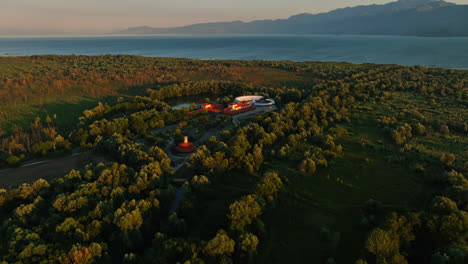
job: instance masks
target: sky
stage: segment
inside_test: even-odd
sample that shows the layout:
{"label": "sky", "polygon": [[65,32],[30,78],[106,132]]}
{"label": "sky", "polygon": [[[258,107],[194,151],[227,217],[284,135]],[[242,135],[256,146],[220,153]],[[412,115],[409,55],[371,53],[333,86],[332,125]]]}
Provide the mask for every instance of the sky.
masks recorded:
{"label": "sky", "polygon": [[[82,32],[90,33],[109,32],[137,26],[166,27],[180,26],[197,23],[241,20],[246,22],[259,19],[271,19],[284,18],[301,13],[320,13],[343,7],[374,4],[383,4],[393,1],[385,0],[0,0],[0,33],[63,32],[73,33]],[[468,0],[448,0],[458,4],[468,4]]]}

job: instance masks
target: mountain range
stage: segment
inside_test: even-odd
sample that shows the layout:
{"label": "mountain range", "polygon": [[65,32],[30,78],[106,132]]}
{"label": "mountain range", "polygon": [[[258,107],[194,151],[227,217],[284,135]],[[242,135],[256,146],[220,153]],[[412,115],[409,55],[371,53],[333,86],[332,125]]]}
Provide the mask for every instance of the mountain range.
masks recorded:
{"label": "mountain range", "polygon": [[391,35],[445,37],[468,36],[468,5],[458,5],[440,0],[401,0],[382,5],[374,5],[351,7],[333,10],[327,13],[313,14],[305,13],[292,16],[286,19],[266,20],[258,20],[250,22],[235,21],[227,22],[204,23],[172,28],[155,28],[146,26],[129,28],[117,33],[127,35],[179,34],[339,34],[374,35]]}

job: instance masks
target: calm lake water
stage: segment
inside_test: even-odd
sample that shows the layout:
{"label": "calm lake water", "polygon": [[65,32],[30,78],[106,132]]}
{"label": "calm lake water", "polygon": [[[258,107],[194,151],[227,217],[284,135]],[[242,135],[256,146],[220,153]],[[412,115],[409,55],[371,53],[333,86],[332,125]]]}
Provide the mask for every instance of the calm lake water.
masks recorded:
{"label": "calm lake water", "polygon": [[0,55],[9,56],[16,56],[46,54],[58,54],[62,55],[75,54],[89,55],[110,54],[128,54],[145,56],[208,59],[276,60],[307,61],[322,61],[389,64],[420,65],[435,67],[468,69],[468,38],[426,38],[393,36],[315,35],[301,36],[279,35],[258,35],[242,36],[224,35],[222,36],[162,36],[140,37],[97,37],[75,38],[0,38]]}
{"label": "calm lake water", "polygon": [[188,108],[190,108],[191,104],[187,103],[182,103],[184,104],[180,104],[172,107],[172,109],[181,109],[185,107]]}

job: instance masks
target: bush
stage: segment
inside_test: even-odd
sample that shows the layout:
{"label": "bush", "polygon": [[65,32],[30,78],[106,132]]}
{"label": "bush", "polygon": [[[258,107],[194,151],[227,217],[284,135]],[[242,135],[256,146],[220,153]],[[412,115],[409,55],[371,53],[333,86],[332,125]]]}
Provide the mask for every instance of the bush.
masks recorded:
{"label": "bush", "polygon": [[407,141],[408,139],[412,137],[412,127],[407,124],[403,125],[405,126],[401,126],[392,131],[392,138],[395,144],[400,145],[401,145]]}
{"label": "bush", "polygon": [[443,153],[440,159],[440,160],[444,165],[448,166],[452,166],[456,159],[455,155],[450,153],[448,154]]}
{"label": "bush", "polygon": [[432,204],[433,211],[440,214],[448,214],[453,213],[458,211],[458,209],[456,203],[450,199],[446,197],[440,196],[438,196],[433,199]]}
{"label": "bush", "polygon": [[424,135],[426,131],[426,130],[425,126],[419,123],[414,125],[413,126],[413,132],[414,130],[415,134],[420,135]]}
{"label": "bush", "polygon": [[6,162],[9,164],[7,165],[14,166],[18,166],[21,161],[21,158],[14,155],[9,156],[6,160]]}
{"label": "bush", "polygon": [[307,159],[302,161],[299,165],[299,171],[312,175],[316,172],[316,163],[310,158]]}
{"label": "bush", "polygon": [[37,143],[32,146],[32,152],[36,155],[45,155],[51,152],[59,151],[64,150],[70,150],[71,148],[71,143],[67,140],[65,140],[62,136],[58,135],[54,140],[55,141],[46,141]]}
{"label": "bush", "polygon": [[449,136],[450,135],[450,131],[448,126],[444,125],[442,125],[439,130],[440,133],[445,136]]}
{"label": "bush", "polygon": [[55,145],[54,142],[50,141],[47,141],[43,142],[37,143],[32,146],[32,150],[34,154],[39,155],[46,155],[50,150],[54,149]]}

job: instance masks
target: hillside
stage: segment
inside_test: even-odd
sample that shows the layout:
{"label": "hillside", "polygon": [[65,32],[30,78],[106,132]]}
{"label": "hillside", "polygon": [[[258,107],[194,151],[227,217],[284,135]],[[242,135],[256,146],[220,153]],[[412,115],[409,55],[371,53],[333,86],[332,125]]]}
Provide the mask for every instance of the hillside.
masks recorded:
{"label": "hillside", "polygon": [[[0,170],[0,217],[0,262],[49,263],[353,263],[465,263],[468,259],[468,179],[468,104],[467,71],[383,65],[336,63],[300,63],[273,61],[209,61],[128,56],[34,56],[2,59],[0,71],[9,77],[2,89],[8,97],[0,102],[8,117],[12,111],[19,120],[23,109],[50,117],[35,121],[18,135],[18,128],[2,132],[0,158],[4,166],[16,157],[18,166],[27,159],[49,158],[43,164]],[[217,103],[226,107],[237,95],[258,94],[276,100],[276,107],[260,108],[233,116],[203,111],[188,113],[204,102]],[[57,162],[67,167],[65,159],[91,154],[94,158],[79,166],[74,165],[62,174],[56,173]],[[176,154],[172,148],[186,136],[199,148],[192,154]],[[67,93],[84,100],[69,104]],[[6,180],[16,176],[22,177],[24,184]],[[177,109],[171,107],[183,103],[191,106]],[[97,103],[103,96],[109,96],[107,102]]]}
{"label": "hillside", "polygon": [[238,21],[215,23],[205,23],[173,28],[157,28],[145,27],[129,28],[118,33],[123,34],[135,35],[156,34],[342,34],[424,36],[444,37],[463,36],[468,36],[468,5],[457,5],[440,0],[401,0],[383,5],[359,6],[334,10],[327,13],[315,14],[298,14],[287,19],[267,20],[261,20],[249,22]]}

